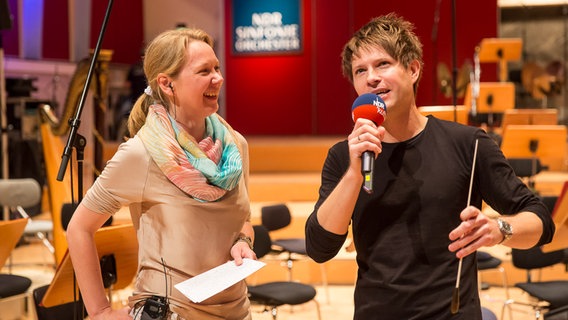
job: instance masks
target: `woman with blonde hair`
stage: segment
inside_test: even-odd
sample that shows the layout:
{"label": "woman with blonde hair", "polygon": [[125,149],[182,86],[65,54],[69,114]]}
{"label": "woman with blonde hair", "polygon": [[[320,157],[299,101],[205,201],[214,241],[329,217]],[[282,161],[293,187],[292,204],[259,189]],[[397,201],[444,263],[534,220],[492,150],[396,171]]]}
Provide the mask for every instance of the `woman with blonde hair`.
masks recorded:
{"label": "woman with blonde hair", "polygon": [[[250,223],[250,206],[246,187],[248,178],[248,146],[243,136],[231,128],[217,113],[219,95],[223,81],[218,60],[213,50],[213,41],[203,30],[180,28],[162,33],[149,44],[145,51],[144,68],[148,86],[136,102],[130,115],[128,125],[131,138],[123,143],[84,197],[69,224],[67,234],[70,253],[87,311],[91,319],[250,319],[250,303],[247,297],[246,284],[242,281],[200,303],[194,303],[174,288],[176,284],[233,259],[238,266],[244,258],[256,259],[252,246],[253,230]],[[105,295],[94,238],[95,233],[109,217],[124,206],[129,207],[139,245],[138,268],[128,308],[114,311]]]}

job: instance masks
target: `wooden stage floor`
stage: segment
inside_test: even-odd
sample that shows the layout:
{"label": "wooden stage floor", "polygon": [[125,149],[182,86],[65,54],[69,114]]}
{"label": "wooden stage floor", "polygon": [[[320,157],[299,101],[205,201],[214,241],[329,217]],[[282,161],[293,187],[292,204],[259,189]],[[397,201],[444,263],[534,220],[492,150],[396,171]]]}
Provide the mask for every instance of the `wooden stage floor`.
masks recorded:
{"label": "wooden stage floor", "polygon": [[[54,273],[52,265],[54,258],[40,242],[34,241],[16,248],[13,254],[13,262],[12,272],[32,278],[32,289],[50,283]],[[328,286],[328,292],[322,285],[316,285],[317,293],[316,299],[320,308],[322,319],[337,320],[348,320],[353,318],[353,284],[337,284]],[[316,304],[312,302],[292,308],[285,306],[278,308],[278,320],[317,320]],[[500,318],[503,305],[507,298],[504,288],[495,285],[486,290],[480,291],[482,305],[490,309]],[[6,320],[8,316],[13,315],[22,320],[37,320],[34,310],[26,317],[19,305],[12,303],[0,304],[0,320]],[[530,307],[519,305],[512,305],[511,310],[507,309],[504,320],[531,320],[536,318]],[[122,306],[131,292],[131,288],[115,291],[113,297],[114,305],[117,309]],[[509,298],[521,302],[530,302],[529,298],[518,289],[514,288],[508,288]],[[267,313],[262,313],[262,308],[258,306],[253,306],[253,320],[268,320],[272,317]],[[6,267],[1,272],[9,272]],[[512,313],[512,318],[508,316]]]}

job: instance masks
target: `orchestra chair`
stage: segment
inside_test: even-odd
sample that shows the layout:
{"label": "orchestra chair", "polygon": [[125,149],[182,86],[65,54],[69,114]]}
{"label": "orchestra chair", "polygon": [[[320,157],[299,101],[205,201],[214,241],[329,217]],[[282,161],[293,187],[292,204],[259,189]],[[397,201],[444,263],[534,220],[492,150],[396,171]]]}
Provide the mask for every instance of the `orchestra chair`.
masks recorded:
{"label": "orchestra chair", "polygon": [[[31,279],[26,277],[14,274],[10,273],[0,273],[0,304],[7,305],[8,303],[12,305],[15,301],[22,300],[27,304],[26,310],[31,310],[30,306],[31,302],[30,295],[28,291],[32,283]],[[21,218],[17,219],[0,221],[0,237],[1,241],[0,252],[0,266],[4,267],[5,264],[14,249],[21,238],[28,222],[28,218]],[[4,313],[10,313],[4,309],[1,313],[2,316],[8,316]]]}
{"label": "orchestra chair", "polygon": [[[477,264],[478,272],[480,273],[493,271],[500,272],[502,280],[502,285],[505,290],[507,300],[509,297],[507,281],[506,273],[504,268],[502,265],[502,260],[494,256],[487,252],[483,251],[476,251]],[[483,289],[483,284],[479,287]]]}
{"label": "orchestra chair", "polygon": [[[285,262],[288,272],[288,280],[292,282],[293,278],[292,272],[293,270],[294,261],[310,259],[307,254],[305,240],[305,238],[278,238],[272,240],[271,251],[273,255],[285,254]],[[280,203],[282,204],[276,204],[264,206],[261,209],[261,224],[270,232],[283,229],[291,224],[292,216],[288,207],[286,204]],[[324,264],[320,264],[322,284],[326,291],[327,300],[329,303],[329,290],[327,280],[327,276]]]}
{"label": "orchestra chair", "polygon": [[[508,286],[508,282],[505,269],[502,265],[502,260],[494,256],[487,252],[483,251],[477,251],[476,253],[478,273],[479,274],[478,278],[480,282],[478,287],[482,290],[489,288],[489,285],[481,282],[481,274],[489,272],[499,272],[501,276],[502,282],[502,286],[504,290],[505,294],[505,301],[509,301],[510,298]],[[488,314],[487,319],[492,319]],[[487,318],[484,315],[483,320]],[[511,311],[509,308],[509,312]],[[512,314],[511,317],[512,320]]]}
{"label": "orchestra chair", "polygon": [[[303,304],[312,301],[316,304],[317,318],[321,320],[321,316],[319,304],[315,298],[317,293],[316,288],[308,284],[290,281],[274,281],[256,285],[248,285],[248,295],[249,299],[253,305],[260,305],[264,306],[263,312],[270,312],[272,319],[277,320],[278,308],[283,305],[289,305],[291,306]],[[273,242],[270,237],[268,229],[261,225],[254,225],[254,238],[253,249],[258,259],[264,258],[266,254],[270,253]]]}
{"label": "orchestra chair", "polygon": [[16,179],[0,179],[0,205],[12,210],[18,214],[23,218],[27,218],[28,222],[24,231],[24,236],[30,236],[37,237],[53,255],[55,250],[52,244],[49,240],[49,234],[53,232],[53,220],[34,220],[28,215],[24,208],[32,207],[40,203],[42,195],[42,190],[40,185],[35,179],[29,178],[20,178]]}
{"label": "orchestra chair", "polygon": [[563,249],[544,253],[540,247],[536,247],[528,250],[512,249],[511,253],[513,266],[519,269],[526,271],[526,282],[515,283],[515,287],[520,289],[531,297],[533,301],[528,303],[517,301],[510,299],[505,302],[502,311],[501,319],[503,319],[505,307],[514,304],[529,306],[535,311],[535,319],[541,319],[543,312],[568,306],[568,280],[560,280],[542,281],[533,279],[532,275],[532,271],[541,271],[543,268],[552,266],[561,263],[567,264],[568,260],[567,250]]}
{"label": "orchestra chair", "polygon": [[423,116],[431,115],[438,119],[456,122],[466,125],[468,124],[468,113],[469,111],[467,107],[463,105],[457,105],[456,107],[448,105],[442,106],[421,106],[417,108]]}

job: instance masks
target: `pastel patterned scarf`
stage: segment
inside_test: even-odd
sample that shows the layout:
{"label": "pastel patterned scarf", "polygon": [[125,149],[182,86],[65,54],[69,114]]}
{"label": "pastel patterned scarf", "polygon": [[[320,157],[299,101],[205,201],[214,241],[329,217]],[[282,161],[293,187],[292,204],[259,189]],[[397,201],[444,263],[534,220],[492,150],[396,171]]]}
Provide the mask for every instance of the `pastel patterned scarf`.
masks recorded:
{"label": "pastel patterned scarf", "polygon": [[152,158],[168,179],[184,192],[198,200],[206,202],[215,201],[221,198],[227,192],[236,187],[242,174],[242,159],[231,128],[216,114],[206,118],[206,138],[198,142],[173,120],[162,105],[152,105],[149,109],[145,124],[137,134],[141,139]]}

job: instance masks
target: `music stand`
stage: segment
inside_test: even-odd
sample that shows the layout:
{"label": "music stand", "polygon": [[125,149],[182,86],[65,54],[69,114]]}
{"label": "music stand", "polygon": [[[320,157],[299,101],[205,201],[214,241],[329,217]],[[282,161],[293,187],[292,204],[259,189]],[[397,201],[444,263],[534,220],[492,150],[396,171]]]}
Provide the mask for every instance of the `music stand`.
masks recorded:
{"label": "music stand", "polygon": [[558,113],[556,109],[511,109],[504,112],[502,123],[502,127],[504,128],[508,125],[554,125],[558,124]]}
{"label": "music stand", "polygon": [[[549,171],[562,171],[565,165],[567,130],[565,125],[509,125],[503,129],[503,139],[501,148],[506,158],[531,158],[534,156],[538,157],[543,165],[548,167]],[[535,154],[531,153],[530,146],[534,140],[538,144]]]}
{"label": "music stand", "polygon": [[507,61],[517,61],[521,59],[522,45],[522,38],[483,38],[479,46],[479,62],[498,62],[500,74],[499,78],[501,82],[506,82],[508,78]]}
{"label": "music stand", "polygon": [[[129,286],[132,282],[136,274],[138,265],[138,244],[135,231],[132,224],[126,224],[122,225],[112,226],[102,228],[95,233],[95,241],[100,260],[104,256],[114,255],[116,263],[116,281],[113,286],[113,289],[123,289]],[[74,288],[74,273],[71,259],[67,250],[61,262],[58,266],[54,277],[42,300],[43,307],[51,307],[72,302],[79,293],[78,288]]]}
{"label": "music stand", "polygon": [[[481,82],[479,85],[479,93],[476,102],[477,113],[484,113],[488,114],[488,119],[487,123],[489,130],[492,130],[494,123],[493,117],[494,113],[503,113],[507,110],[515,108],[515,87],[513,82]],[[467,86],[464,100],[464,104],[471,108],[472,102],[472,85],[471,83]]]}
{"label": "music stand", "polygon": [[[0,156],[1,176],[2,178],[7,179],[9,174],[8,152],[7,119],[7,108],[6,99],[7,101],[6,90],[4,60],[4,52],[2,31],[12,29],[12,18],[7,0],[0,0],[0,137],[0,142],[1,152]],[[8,220],[8,213],[7,209],[4,209],[4,220]]]}
{"label": "music stand", "polygon": [[556,229],[555,235],[550,243],[543,246],[543,251],[546,252],[554,251],[568,248],[568,194],[567,196],[568,188],[568,181],[566,181],[563,186],[562,191],[557,200],[553,211],[552,216]]}

